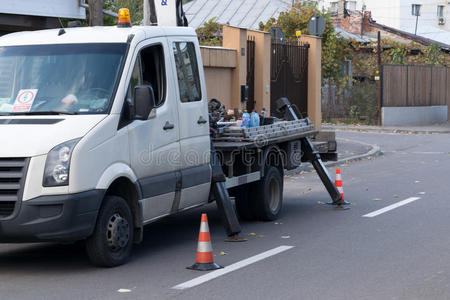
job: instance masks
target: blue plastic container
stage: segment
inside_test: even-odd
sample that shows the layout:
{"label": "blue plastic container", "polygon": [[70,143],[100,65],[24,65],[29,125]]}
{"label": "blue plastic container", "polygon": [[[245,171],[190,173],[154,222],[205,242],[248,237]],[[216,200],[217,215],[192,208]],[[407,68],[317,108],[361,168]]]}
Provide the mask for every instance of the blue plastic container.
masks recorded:
{"label": "blue plastic container", "polygon": [[260,118],[257,112],[254,110],[251,115],[251,118],[250,127],[258,127],[260,124]]}
{"label": "blue plastic container", "polygon": [[242,122],[241,127],[245,128],[249,128],[250,126],[251,119],[250,114],[246,111],[245,110],[242,116]]}

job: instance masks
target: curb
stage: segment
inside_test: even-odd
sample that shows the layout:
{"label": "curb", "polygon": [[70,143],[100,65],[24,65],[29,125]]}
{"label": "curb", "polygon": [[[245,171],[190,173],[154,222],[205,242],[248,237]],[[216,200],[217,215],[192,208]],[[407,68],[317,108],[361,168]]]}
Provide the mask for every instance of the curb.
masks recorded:
{"label": "curb", "polygon": [[[334,161],[330,161],[323,163],[327,167],[331,167],[333,166],[351,162],[361,160],[368,157],[376,157],[382,155],[383,153],[378,145],[366,143],[354,140],[345,139],[346,142],[356,143],[361,145],[370,147],[371,148],[368,152],[361,154],[352,156]],[[307,171],[314,170],[312,165],[308,164],[300,167],[293,170],[286,171],[284,175],[289,176],[298,174],[303,171],[303,172]],[[345,140],[343,139],[339,138],[337,140]]]}
{"label": "curb", "polygon": [[322,129],[338,131],[343,132],[361,132],[378,133],[382,133],[405,134],[450,134],[450,130],[418,130],[398,129],[376,128],[368,128],[360,127],[362,128],[354,127],[347,127],[347,128],[328,126],[324,125],[323,124]]}
{"label": "curb", "polygon": [[[383,153],[381,150],[380,146],[379,146],[375,144],[370,144],[359,141],[346,139],[344,140],[349,142],[356,143],[361,145],[370,147],[372,149],[367,152],[366,153],[352,156],[336,161],[332,161],[328,162],[325,163],[326,166],[330,165],[330,166],[343,163],[360,160],[364,158],[371,157],[376,157],[382,155]],[[343,140],[345,139],[337,138],[337,140]]]}

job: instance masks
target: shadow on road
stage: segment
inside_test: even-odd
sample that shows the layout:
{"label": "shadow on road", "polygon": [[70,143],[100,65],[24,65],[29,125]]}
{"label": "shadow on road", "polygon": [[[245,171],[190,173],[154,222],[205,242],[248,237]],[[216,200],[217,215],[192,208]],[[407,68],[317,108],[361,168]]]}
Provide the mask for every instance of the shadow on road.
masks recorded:
{"label": "shadow on road", "polygon": [[[100,269],[91,265],[85,252],[84,243],[82,241],[72,244],[39,243],[33,244],[0,244],[0,271],[7,272],[9,268],[16,273],[21,272],[25,273],[34,271],[55,273],[56,272],[65,272],[69,271],[80,272],[88,270],[96,270]],[[155,254],[175,248],[182,242],[189,242],[196,243],[197,241],[201,212],[208,212],[210,228],[225,235],[223,230],[220,216],[216,210],[215,203],[200,209],[196,209],[163,219],[145,227],[144,236],[144,241],[140,244],[134,247],[132,258],[132,262],[139,262],[142,258],[149,259]]]}
{"label": "shadow on road", "polygon": [[32,271],[47,272],[65,272],[68,270],[80,271],[91,268],[84,250],[84,243],[78,242],[79,243],[65,245],[49,243],[29,244],[6,244],[0,245],[0,270],[6,273],[8,269],[12,269],[15,273],[23,271],[24,273]]}
{"label": "shadow on road", "polygon": [[144,241],[135,247],[133,255],[133,260],[138,260],[143,256],[147,257],[153,254],[157,254],[162,251],[166,251],[177,247],[181,244],[196,244],[199,232],[201,213],[207,213],[210,231],[214,233],[215,238],[225,239],[226,235],[222,224],[221,217],[217,210],[215,202],[204,207],[181,213],[166,218],[145,227],[144,236]]}
{"label": "shadow on road", "polygon": [[[213,234],[213,240],[222,241],[226,238],[225,230],[222,224],[222,220],[215,203],[165,218],[145,227],[144,234],[144,240],[141,244],[135,245],[130,263],[119,268],[127,268],[135,264],[150,260],[166,251],[179,251],[179,247],[183,245],[194,251],[197,242],[201,213],[206,212],[208,216],[210,230]],[[90,264],[84,248],[84,242],[64,245],[51,243],[27,244],[0,244],[0,271],[7,272],[9,268],[15,272],[25,273],[34,271],[55,273],[72,271],[76,273],[80,272],[104,270],[95,267]],[[318,207],[304,199],[296,199],[291,195],[285,198],[284,208],[279,221],[283,222],[291,218],[311,218],[315,214],[311,211]],[[241,235],[245,237],[251,228],[259,227],[263,231],[264,222],[251,222],[241,221],[243,233]]]}

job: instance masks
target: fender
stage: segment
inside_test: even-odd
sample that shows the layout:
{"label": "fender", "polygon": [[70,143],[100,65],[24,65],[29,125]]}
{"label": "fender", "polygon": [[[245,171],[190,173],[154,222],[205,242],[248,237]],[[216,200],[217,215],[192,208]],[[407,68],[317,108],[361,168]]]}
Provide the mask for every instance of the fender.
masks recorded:
{"label": "fender", "polygon": [[[95,189],[104,189],[104,190],[108,189],[115,180],[120,177],[126,177],[138,187],[137,180],[136,176],[129,166],[123,163],[115,163],[110,166],[104,171],[97,184]],[[140,189],[138,189],[139,195],[142,199]]]}
{"label": "fender", "polygon": [[105,190],[109,189],[115,180],[119,178],[128,178],[135,187],[137,195],[137,201],[136,206],[130,207],[134,212],[135,218],[135,236],[134,243],[140,243],[143,238],[143,210],[141,201],[142,197],[142,191],[137,181],[137,177],[136,176],[129,166],[123,163],[115,163],[107,168],[103,173],[100,179],[97,184],[96,188]]}

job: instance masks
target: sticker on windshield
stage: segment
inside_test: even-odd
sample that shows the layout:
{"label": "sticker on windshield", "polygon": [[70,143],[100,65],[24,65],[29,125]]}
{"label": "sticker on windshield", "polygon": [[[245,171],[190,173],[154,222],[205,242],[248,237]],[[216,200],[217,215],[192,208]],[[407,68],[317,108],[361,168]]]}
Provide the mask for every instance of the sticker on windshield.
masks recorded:
{"label": "sticker on windshield", "polygon": [[36,95],[38,91],[38,89],[24,89],[19,91],[16,99],[13,105],[13,107],[12,111],[15,112],[29,112],[36,97]]}

